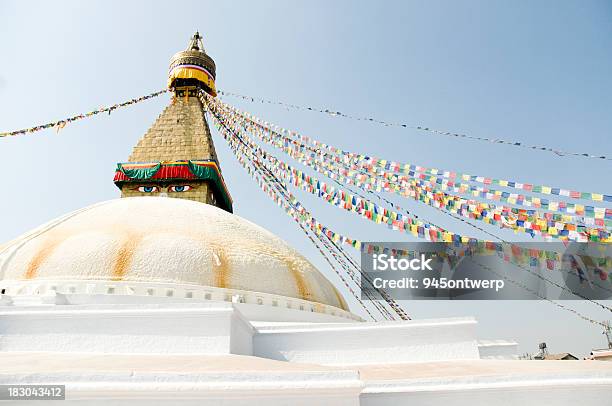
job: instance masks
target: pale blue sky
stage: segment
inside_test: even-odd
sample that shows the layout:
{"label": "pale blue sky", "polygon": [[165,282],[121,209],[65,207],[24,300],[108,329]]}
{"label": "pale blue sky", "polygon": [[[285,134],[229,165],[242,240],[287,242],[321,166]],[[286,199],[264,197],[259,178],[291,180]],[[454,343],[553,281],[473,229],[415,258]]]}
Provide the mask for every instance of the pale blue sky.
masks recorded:
{"label": "pale blue sky", "polygon": [[[10,130],[66,117],[164,88],[169,57],[186,46],[188,37],[197,29],[204,35],[206,49],[216,62],[219,89],[306,105],[328,107],[345,112],[463,132],[555,146],[561,149],[612,154],[612,3],[608,1],[405,1],[399,2],[345,1],[87,1],[3,1],[0,5],[0,130]],[[167,95],[142,104],[67,126],[57,135],[52,131],[0,141],[0,164],[3,172],[0,241],[8,240],[49,219],[88,204],[119,196],[112,180],[115,163],[126,159],[131,149],[168,102]],[[229,99],[225,100],[268,120],[338,146],[395,160],[477,174],[590,191],[612,192],[609,162],[567,157],[497,145],[427,135],[414,131],[379,126]],[[408,302],[403,305],[416,318],[473,315],[480,319],[479,334],[482,338],[506,338],[519,340],[522,351],[536,351],[538,341],[548,341],[551,351],[570,351],[583,355],[605,343],[599,329],[547,303],[531,302]],[[270,229],[308,256],[337,286],[342,285],[294,223],[261,192],[234,160],[224,141],[214,134],[223,172],[235,202],[235,213]],[[317,213],[319,219],[343,233],[365,240],[403,240],[407,238],[299,194],[303,201]],[[469,233],[473,230],[425,208],[417,212],[455,231]],[[612,318],[610,314],[585,303],[567,303],[596,319]],[[513,233],[497,233],[513,239]]]}

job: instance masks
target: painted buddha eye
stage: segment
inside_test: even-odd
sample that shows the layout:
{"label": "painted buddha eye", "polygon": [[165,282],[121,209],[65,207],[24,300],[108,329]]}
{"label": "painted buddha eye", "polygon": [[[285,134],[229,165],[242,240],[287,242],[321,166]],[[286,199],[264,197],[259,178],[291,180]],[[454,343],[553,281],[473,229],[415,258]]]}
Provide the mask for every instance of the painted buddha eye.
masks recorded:
{"label": "painted buddha eye", "polygon": [[173,185],[175,186],[170,186],[169,189],[170,192],[185,192],[192,189],[192,187],[188,185]]}
{"label": "painted buddha eye", "polygon": [[158,187],[156,186],[141,186],[137,188],[139,192],[147,193],[151,193],[158,192]]}

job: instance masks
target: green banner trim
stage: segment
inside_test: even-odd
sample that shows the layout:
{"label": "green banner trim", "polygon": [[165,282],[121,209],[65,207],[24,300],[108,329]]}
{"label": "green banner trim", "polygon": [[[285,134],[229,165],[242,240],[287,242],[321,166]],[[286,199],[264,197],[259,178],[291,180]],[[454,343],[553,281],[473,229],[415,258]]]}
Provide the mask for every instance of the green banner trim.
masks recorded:
{"label": "green banner trim", "polygon": [[157,164],[151,167],[138,168],[128,169],[124,168],[122,163],[117,164],[117,169],[131,179],[140,180],[147,180],[151,178],[158,172],[161,167],[161,163],[157,163]]}
{"label": "green banner trim", "polygon": [[[144,181],[151,180],[160,169],[164,166],[178,166],[187,165],[189,170],[197,179],[211,181],[215,190],[221,197],[221,203],[227,211],[232,212],[232,202],[226,187],[216,166],[208,165],[199,165],[192,161],[184,161],[182,162],[163,163],[159,162],[148,167],[132,168],[125,168],[122,163],[117,163],[117,169],[132,181]],[[124,165],[129,166],[130,162]],[[215,161],[211,161],[216,165]],[[177,180],[184,178],[176,178]]]}
{"label": "green banner trim", "polygon": [[201,166],[196,164],[191,161],[188,161],[188,166],[191,173],[198,178],[204,180],[210,180],[214,185],[216,189],[221,196],[224,205],[230,213],[232,211],[232,202],[228,192],[221,178],[219,173],[215,167],[209,166]]}

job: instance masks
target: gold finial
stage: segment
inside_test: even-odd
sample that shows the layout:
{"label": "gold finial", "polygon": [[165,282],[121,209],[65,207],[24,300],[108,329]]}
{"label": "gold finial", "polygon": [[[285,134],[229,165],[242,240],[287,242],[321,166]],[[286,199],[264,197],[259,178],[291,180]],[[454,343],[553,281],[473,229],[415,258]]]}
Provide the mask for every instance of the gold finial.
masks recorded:
{"label": "gold finial", "polygon": [[199,51],[204,52],[203,42],[203,38],[199,33],[197,30],[196,32],[191,39],[188,47],[187,50]]}
{"label": "gold finial", "polygon": [[196,89],[202,89],[212,96],[216,96],[215,84],[216,76],[216,67],[212,58],[206,54],[202,41],[203,37],[197,31],[191,38],[187,49],[179,52],[173,56],[170,62],[168,81],[168,87],[174,89],[177,96],[182,96],[186,89],[195,94]]}

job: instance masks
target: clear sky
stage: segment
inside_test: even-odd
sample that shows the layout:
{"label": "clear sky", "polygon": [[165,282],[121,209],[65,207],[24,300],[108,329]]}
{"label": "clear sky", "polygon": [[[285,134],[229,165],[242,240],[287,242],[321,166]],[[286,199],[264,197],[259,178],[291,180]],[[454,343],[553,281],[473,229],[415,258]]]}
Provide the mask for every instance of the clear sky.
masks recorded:
{"label": "clear sky", "polygon": [[[0,130],[10,130],[48,122],[164,88],[169,57],[186,46],[189,36],[197,29],[204,35],[207,52],[216,60],[219,89],[310,106],[323,106],[350,113],[468,133],[478,136],[491,136],[572,150],[612,154],[612,3],[608,1],[205,1],[0,1]],[[112,180],[116,162],[126,160],[132,148],[168,102],[168,95],[121,110],[69,125],[58,134],[53,131],[0,140],[0,168],[2,172],[0,241],[5,241],[66,212],[99,201],[119,197]],[[427,135],[414,131],[380,126],[226,98],[228,102],[268,120],[343,148],[405,162],[501,178],[597,192],[612,192],[610,162],[559,156],[506,146]],[[415,318],[473,315],[479,319],[479,337],[518,339],[521,351],[536,351],[538,342],[546,341],[552,352],[570,351],[582,356],[606,343],[599,329],[545,302],[404,302],[404,307]],[[301,251],[339,287],[341,283],[292,221],[262,193],[237,164],[223,140],[214,133],[222,168],[235,202],[235,213],[270,229]],[[364,240],[405,241],[409,238],[297,193],[321,221],[340,232]],[[482,237],[454,220],[410,203],[404,205],[453,230]],[[610,313],[585,303],[564,302],[599,320],[612,318]],[[517,238],[511,233],[497,233],[508,238]]]}

